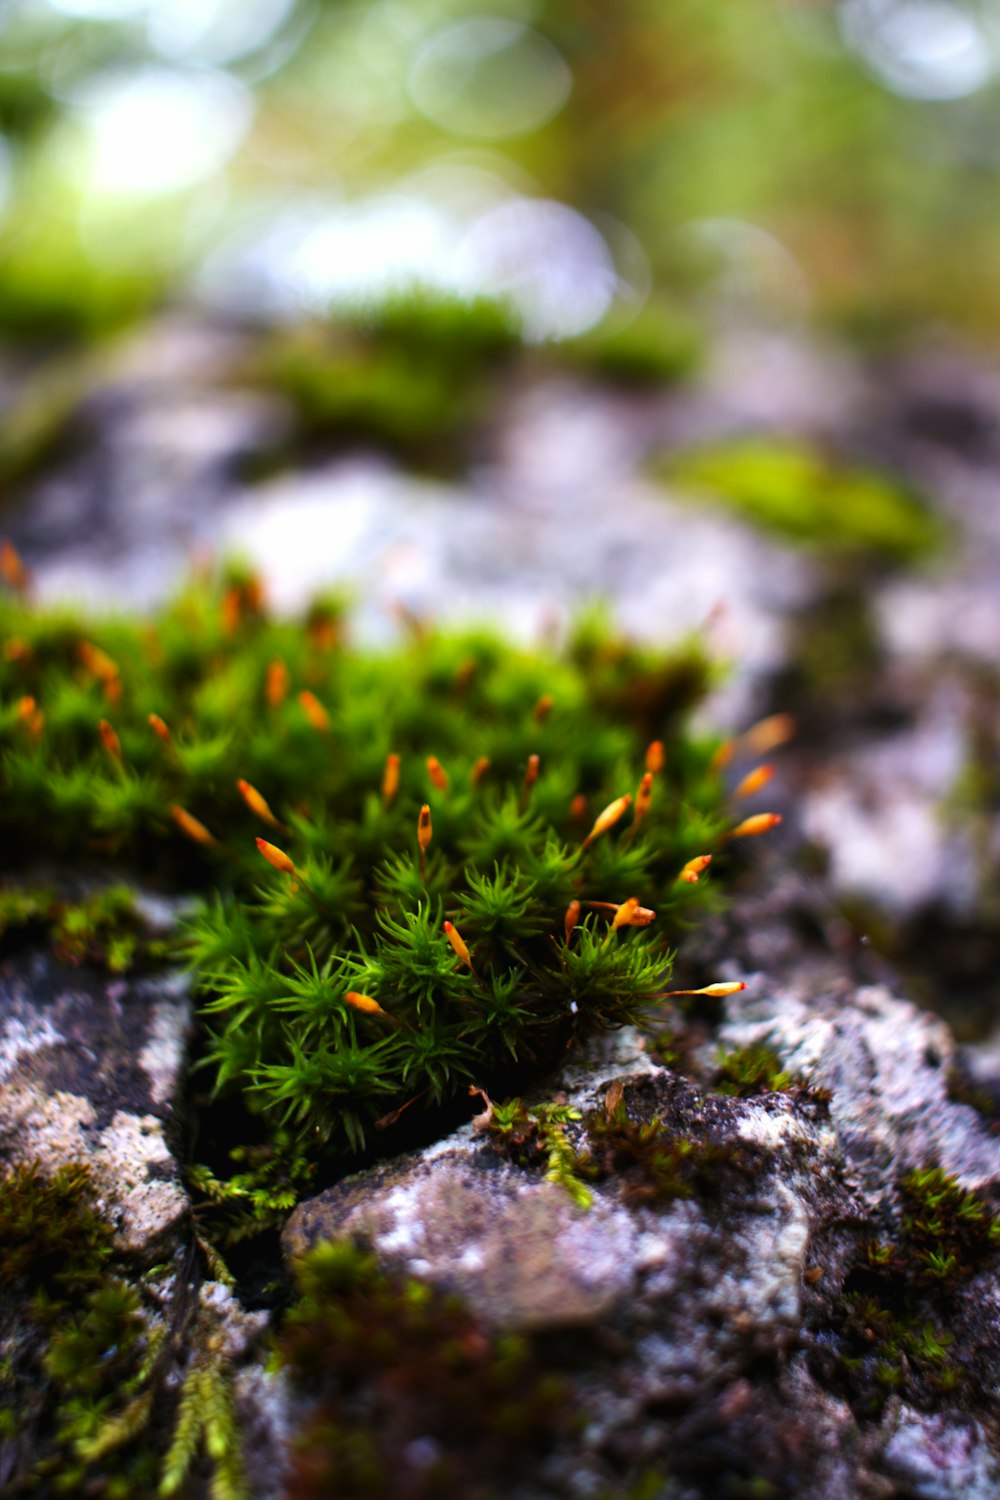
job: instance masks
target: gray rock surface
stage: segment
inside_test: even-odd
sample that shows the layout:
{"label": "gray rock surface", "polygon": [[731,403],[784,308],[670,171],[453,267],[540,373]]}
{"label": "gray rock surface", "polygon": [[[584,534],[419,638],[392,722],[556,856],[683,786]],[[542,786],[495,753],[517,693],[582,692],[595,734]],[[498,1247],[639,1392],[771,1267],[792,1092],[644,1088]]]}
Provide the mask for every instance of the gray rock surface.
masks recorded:
{"label": "gray rock surface", "polygon": [[0,1155],[7,1164],[41,1159],[51,1171],[67,1163],[87,1163],[115,1233],[118,1248],[152,1260],[170,1248],[189,1206],[173,1152],[185,1052],[191,1024],[191,1006],[185,982],[177,974],[135,979],[116,978],[85,968],[74,970],[59,966],[48,954],[40,952],[6,959],[0,966]]}

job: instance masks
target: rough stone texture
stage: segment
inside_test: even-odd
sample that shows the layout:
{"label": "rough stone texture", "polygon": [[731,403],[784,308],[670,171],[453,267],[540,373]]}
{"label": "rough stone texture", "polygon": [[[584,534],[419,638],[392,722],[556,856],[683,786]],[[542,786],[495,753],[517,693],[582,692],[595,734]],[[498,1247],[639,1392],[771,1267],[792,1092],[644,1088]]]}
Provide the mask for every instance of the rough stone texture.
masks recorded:
{"label": "rough stone texture", "polygon": [[[511,1164],[473,1126],[391,1165],[361,1173],[297,1209],[285,1232],[285,1248],[292,1257],[324,1237],[353,1236],[370,1245],[384,1263],[463,1294],[484,1317],[505,1327],[562,1330],[573,1351],[568,1364],[588,1421],[577,1445],[553,1458],[533,1495],[577,1497],[615,1492],[616,1477],[665,1468],[681,1500],[720,1494],[830,1497],[1000,1497],[1000,1436],[993,1399],[1000,1360],[1000,1304],[995,1257],[929,1307],[951,1334],[972,1382],[920,1409],[899,1394],[871,1413],[834,1355],[841,1296],[864,1261],[866,1243],[900,1232],[899,1178],[911,1167],[940,1166],[990,1200],[1000,1191],[1000,1139],[974,1109],[950,1098],[948,1078],[957,1051],[947,1027],[874,979],[866,954],[837,953],[844,934],[813,886],[788,875],[737,906],[690,944],[683,962],[694,978],[703,963],[749,976],[748,988],[715,1009],[713,1037],[688,1050],[687,1075],[653,1064],[632,1032],[568,1078],[552,1080],[584,1114],[602,1109],[610,1082],[619,1079],[631,1118],[659,1116],[668,1133],[741,1151],[739,1171],[723,1168],[718,1188],[660,1205],[642,1200],[622,1173],[594,1183],[595,1206],[584,1211],[541,1173]],[[766,1043],[810,1088],[738,1100],[712,1091],[718,1049]],[[582,1147],[584,1126],[570,1127]]]}
{"label": "rough stone texture", "polygon": [[136,979],[111,978],[91,969],[66,970],[44,952],[8,958],[0,966],[0,1155],[6,1162],[41,1160],[51,1169],[68,1162],[87,1162],[121,1250],[153,1259],[168,1247],[188,1207],[172,1150],[184,1055],[191,1022],[191,1009],[185,982],[176,975]]}
{"label": "rough stone texture", "polygon": [[381,1173],[377,1193],[363,1176],[300,1208],[287,1230],[286,1243],[293,1254],[329,1234],[365,1237],[378,1251],[415,1275],[431,1275],[439,1283],[459,1293],[495,1323],[522,1328],[550,1327],[595,1322],[632,1288],[637,1229],[626,1212],[600,1200],[589,1213],[579,1214],[563,1189],[550,1182],[527,1179],[515,1169],[483,1156],[469,1127],[449,1153],[413,1164],[406,1160]]}

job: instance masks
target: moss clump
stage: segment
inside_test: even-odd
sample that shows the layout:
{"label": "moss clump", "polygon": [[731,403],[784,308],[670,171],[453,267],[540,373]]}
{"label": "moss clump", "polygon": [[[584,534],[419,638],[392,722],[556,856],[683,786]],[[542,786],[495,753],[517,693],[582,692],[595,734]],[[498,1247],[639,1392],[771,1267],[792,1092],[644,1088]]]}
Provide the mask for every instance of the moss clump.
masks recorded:
{"label": "moss clump", "polygon": [[202,1451],[207,1455],[211,1469],[210,1494],[213,1500],[246,1500],[249,1492],[245,1477],[240,1434],[235,1411],[230,1367],[223,1353],[208,1338],[204,1347],[198,1350],[184,1378],[177,1403],[170,1443],[163,1460],[157,1493],[160,1500],[191,1493],[196,1463]]}
{"label": "moss clump", "polygon": [[943,526],[917,494],[881,475],[831,463],[815,449],[803,443],[765,438],[748,438],[673,457],[663,468],[679,494],[713,499],[792,543],[868,554],[890,562],[911,563],[935,550],[943,541]]}
{"label": "moss clump", "polygon": [[0,1178],[0,1462],[5,1496],[88,1495],[97,1500],[131,1500],[208,1493],[218,1500],[246,1500],[240,1437],[232,1405],[231,1368],[214,1298],[199,1302],[166,1264],[139,1273],[117,1251],[86,1166],[68,1165],[48,1174],[38,1163],[14,1167]]}
{"label": "moss clump", "polygon": [[981,1384],[967,1353],[960,1361],[952,1351],[953,1338],[948,1326],[954,1296],[973,1273],[989,1264],[1000,1248],[1000,1219],[983,1199],[938,1167],[927,1167],[907,1172],[898,1185],[901,1211],[895,1232],[865,1245],[835,1310],[831,1326],[820,1329],[813,1356],[824,1377],[841,1386],[857,1411],[878,1417],[889,1395],[897,1391],[916,1404],[936,1406],[943,1395],[972,1394]]}
{"label": "moss clump", "polygon": [[717,1061],[715,1087],[719,1093],[734,1097],[745,1098],[764,1093],[785,1092],[794,1088],[797,1082],[793,1074],[782,1069],[776,1053],[765,1045],[758,1043],[719,1054]]}
{"label": "moss clump", "polygon": [[352,649],[338,602],[320,599],[300,622],[272,620],[255,576],[231,569],[213,584],[202,579],[153,623],[85,621],[66,612],[37,613],[16,599],[0,605],[6,647],[0,666],[0,828],[10,849],[31,858],[43,829],[47,852],[62,858],[112,856],[166,885],[215,884],[218,893],[186,926],[187,953],[206,1003],[207,1057],[219,1095],[239,1096],[264,1120],[267,1142],[306,1146],[311,1156],[360,1151],[377,1122],[387,1128],[405,1111],[456,1104],[473,1084],[501,1090],[543,1069],[581,1037],[637,1020],[663,991],[671,966],[670,936],[714,899],[707,880],[679,876],[688,862],[722,847],[731,819],[712,743],[684,733],[682,716],[709,675],[696,645],[663,654],[632,647],[595,617],[580,624],[562,650],[519,651],[482,632],[442,634],[417,626],[402,644],[377,654]]}
{"label": "moss clump", "polygon": [[973,1192],[962,1188],[954,1178],[938,1167],[912,1170],[901,1181],[903,1208],[902,1235],[905,1249],[915,1266],[918,1275],[929,1281],[948,1282],[969,1275],[988,1256],[1000,1249],[1000,1219],[983,1199]]}
{"label": "moss clump", "polygon": [[95,1212],[92,1205],[93,1193],[88,1172],[84,1166],[65,1166],[46,1178],[36,1163],[17,1166],[0,1180],[0,1279],[6,1285],[26,1277],[35,1283],[79,1291],[98,1282],[112,1253],[112,1231]]}
{"label": "moss clump", "polygon": [[20,932],[34,939],[40,935],[48,940],[58,960],[71,965],[94,964],[118,974],[163,963],[168,958],[168,943],[151,937],[132,891],[122,884],[105,887],[77,900],[62,899],[45,887],[13,885],[0,889],[0,947],[8,935]]}
{"label": "moss clump", "polygon": [[754,1171],[751,1152],[735,1145],[682,1136],[669,1130],[659,1115],[644,1120],[631,1117],[619,1084],[611,1086],[603,1110],[586,1119],[593,1176],[618,1178],[623,1184],[625,1200],[639,1203],[664,1204],[675,1200],[717,1196]]}
{"label": "moss clump", "polygon": [[257,355],[253,377],[260,383],[289,397],[297,417],[297,441],[367,441],[382,445],[416,463],[433,468],[451,467],[466,449],[469,434],[486,413],[495,376],[521,344],[510,314],[499,304],[484,300],[469,302],[423,293],[396,297],[339,316],[330,322],[305,326],[274,337]]}
{"label": "moss clump", "polygon": [[490,1332],[458,1301],[415,1281],[380,1271],[373,1257],[350,1244],[328,1244],[309,1252],[298,1268],[299,1299],[286,1317],[277,1356],[302,1392],[316,1403],[296,1442],[287,1500],[315,1500],[335,1494],[343,1500],[427,1500],[440,1495],[461,1495],[469,1500],[498,1500],[536,1469],[538,1460],[573,1423],[563,1379],[543,1368],[526,1339]]}
{"label": "moss clump", "polygon": [[[16,1167],[0,1179],[0,1388],[3,1398],[0,1437],[6,1494],[81,1493],[124,1500],[151,1493],[157,1463],[142,1440],[149,1417],[152,1366],[162,1333],[141,1290],[124,1279],[114,1259],[111,1229],[96,1211],[95,1196],[86,1168],[66,1165],[47,1177],[37,1165]],[[115,1452],[113,1481],[104,1471],[103,1459]]]}
{"label": "moss clump", "polygon": [[315,1179],[316,1165],[310,1154],[309,1143],[295,1137],[291,1131],[277,1129],[268,1142],[231,1148],[228,1161],[237,1170],[224,1180],[203,1163],[189,1165],[185,1171],[185,1182],[195,1199],[194,1218],[201,1232],[200,1244],[212,1262],[210,1269],[217,1278],[227,1282],[230,1278],[214,1247],[219,1244],[227,1247],[281,1225],[300,1198],[307,1194]]}
{"label": "moss clump", "polygon": [[924,1405],[956,1392],[963,1374],[951,1351],[953,1337],[940,1323],[903,1308],[876,1294],[852,1292],[843,1299],[838,1330],[838,1377],[846,1386],[856,1410],[869,1417],[878,1418],[891,1394],[899,1393]]}
{"label": "moss clump", "polygon": [[588,1154],[577,1152],[565,1128],[582,1120],[581,1112],[568,1104],[564,1097],[529,1108],[516,1098],[496,1105],[487,1100],[487,1114],[477,1119],[477,1127],[485,1132],[492,1145],[522,1167],[546,1166],[546,1179],[562,1186],[580,1208],[589,1208],[593,1196],[583,1179],[593,1174]]}
{"label": "moss clump", "polygon": [[600,327],[588,334],[557,347],[555,354],[557,361],[577,364],[586,372],[617,385],[632,387],[656,387],[675,383],[692,374],[701,362],[704,342],[696,326],[675,309],[655,302],[646,306],[626,325],[611,329]]}

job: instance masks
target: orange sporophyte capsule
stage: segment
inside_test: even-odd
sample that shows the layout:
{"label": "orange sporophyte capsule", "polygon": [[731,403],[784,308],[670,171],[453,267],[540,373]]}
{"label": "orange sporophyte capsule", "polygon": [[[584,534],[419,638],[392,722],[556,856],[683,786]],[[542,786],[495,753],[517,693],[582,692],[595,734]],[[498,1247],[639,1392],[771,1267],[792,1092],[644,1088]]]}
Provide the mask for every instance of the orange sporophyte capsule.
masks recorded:
{"label": "orange sporophyte capsule", "polygon": [[298,872],[292,860],[283,850],[260,837],[256,837],[256,844],[260,853],[269,864],[281,873],[298,876]]}
{"label": "orange sporophyte capsule", "polygon": [[794,738],[796,727],[793,715],[786,713],[777,713],[761,720],[751,727],[742,738],[742,747],[750,754],[763,755]]}
{"label": "orange sporophyte capsule", "polygon": [[631,805],[633,800],[631,794],[627,794],[616,799],[605,807],[596,819],[592,828],[583,843],[584,849],[595,839],[617,824]]}
{"label": "orange sporophyte capsule", "polygon": [[253,614],[258,614],[263,610],[265,603],[265,592],[263,578],[257,573],[251,573],[245,580],[243,586],[243,593],[246,606],[248,611]]}
{"label": "orange sporophyte capsule", "polygon": [[643,776],[635,797],[634,818],[633,826],[637,826],[646,817],[651,804],[654,773],[647,771]]}
{"label": "orange sporophyte capsule", "polygon": [[477,788],[481,783],[489,769],[491,763],[489,758],[485,756],[481,756],[477,758],[470,775],[470,783],[473,789]]}
{"label": "orange sporophyte capsule", "polygon": [[383,776],[381,792],[383,800],[386,806],[391,805],[398,792],[400,776],[400,757],[398,753],[391,752],[387,754]]}
{"label": "orange sporophyte capsule", "polygon": [[581,820],[585,816],[587,803],[584,793],[577,793],[570,802],[569,814],[571,819],[576,822]]}
{"label": "orange sporophyte capsule", "polygon": [[243,594],[241,589],[237,584],[228,588],[222,598],[220,609],[221,624],[224,634],[231,635],[235,633],[240,623],[243,613]]}
{"label": "orange sporophyte capsule", "polygon": [[733,797],[737,799],[750,797],[764,788],[772,779],[775,769],[769,764],[763,764],[751,771],[741,779],[734,790]]}
{"label": "orange sporophyte capsule", "polygon": [[313,728],[320,732],[328,733],[330,729],[330,721],[328,713],[317,697],[308,688],[298,693],[298,700]]}
{"label": "orange sporophyte capsule", "polygon": [[17,708],[18,718],[25,726],[32,738],[36,740],[40,738],[44,727],[44,713],[38,706],[35,698],[30,695],[25,695],[19,700]]}
{"label": "orange sporophyte capsule", "polygon": [[179,805],[174,804],[169,807],[169,814],[174,822],[183,834],[194,842],[207,847],[213,846],[218,842],[207,828],[196,818]]}
{"label": "orange sporophyte capsule", "polygon": [[566,945],[569,945],[572,933],[580,918],[581,904],[578,899],[574,899],[568,904],[564,918],[564,933]]}
{"label": "orange sporophyte capsule", "polygon": [[612,930],[616,930],[624,926],[635,926],[642,927],[649,926],[655,918],[655,911],[642,907],[636,897],[631,897],[617,907],[612,923]]}
{"label": "orange sporophyte capsule", "polygon": [[532,716],[536,723],[543,724],[550,714],[554,706],[555,701],[552,693],[546,693],[540,697],[534,707]]}
{"label": "orange sporophyte capsule", "polygon": [[714,998],[723,998],[739,992],[746,989],[746,983],[742,981],[712,983],[700,988],[672,990],[661,992],[661,997],[674,996],[706,996]]}
{"label": "orange sporophyte capsule", "polygon": [[716,772],[724,770],[732,760],[736,750],[736,740],[728,739],[720,744],[712,756],[709,767]]}
{"label": "orange sporophyte capsule", "polygon": [[3,652],[4,659],[10,663],[30,660],[33,654],[30,644],[23,637],[12,636],[4,643]]}
{"label": "orange sporophyte capsule", "polygon": [[449,778],[437,757],[429,756],[426,760],[426,766],[431,782],[436,789],[442,792],[447,792],[449,785]]}
{"label": "orange sporophyte capsule", "polygon": [[470,656],[460,663],[456,669],[453,680],[456,691],[463,694],[469,686],[478,669],[476,660]]}
{"label": "orange sporophyte capsule", "polygon": [[433,832],[430,805],[424,804],[419,811],[417,834],[418,843],[422,853],[424,853],[432,840]]}
{"label": "orange sporophyte capsule", "polygon": [[523,785],[526,792],[531,788],[538,779],[540,768],[540,759],[538,754],[534,753],[529,755]]}
{"label": "orange sporophyte capsule", "polygon": [[9,539],[5,539],[0,546],[0,580],[16,593],[26,593],[29,583],[29,574],[15,546]]}
{"label": "orange sporophyte capsule", "polygon": [[156,736],[165,744],[170,744],[172,736],[169,728],[165,721],[158,715],[154,713],[149,713],[146,720]]}
{"label": "orange sporophyte capsule", "polygon": [[712,855],[704,854],[693,857],[684,865],[677,878],[688,883],[697,883],[700,876],[712,861]]}
{"label": "orange sporophyte capsule", "polygon": [[473,966],[469,949],[461,935],[451,922],[446,920],[443,924],[443,930],[450,945],[459,959],[472,970]]}
{"label": "orange sporophyte capsule", "polygon": [[306,632],[310,645],[315,649],[322,652],[327,652],[331,650],[337,645],[340,629],[337,619],[328,613],[319,613],[307,623]]}
{"label": "orange sporophyte capsule", "polygon": [[662,771],[665,763],[665,755],[663,742],[655,739],[647,748],[645,760],[647,772],[655,776]]}
{"label": "orange sporophyte capsule", "polygon": [[236,782],[237,789],[246,804],[253,813],[271,826],[278,828],[282,826],[273,813],[264,797],[246,780],[240,779]]}
{"label": "orange sporophyte capsule", "polygon": [[754,837],[767,833],[782,822],[782,815],[774,813],[759,813],[744,820],[728,833],[728,838]]}
{"label": "orange sporophyte capsule", "polygon": [[77,647],[77,656],[86,669],[102,682],[119,677],[119,669],[117,663],[102,649],[87,641],[80,641]]}
{"label": "orange sporophyte capsule", "polygon": [[105,749],[112,758],[116,761],[119,766],[123,765],[123,756],[119,737],[112,725],[107,721],[102,719],[99,724],[99,733]]}
{"label": "orange sporophyte capsule", "polygon": [[386,1016],[387,1014],[381,1005],[371,997],[358,992],[349,991],[344,994],[344,1001],[351,1007],[361,1013]]}
{"label": "orange sporophyte capsule", "polygon": [[289,687],[289,673],[286,665],[279,657],[269,663],[266,674],[265,685],[265,698],[269,707],[276,708],[283,702],[287,695]]}

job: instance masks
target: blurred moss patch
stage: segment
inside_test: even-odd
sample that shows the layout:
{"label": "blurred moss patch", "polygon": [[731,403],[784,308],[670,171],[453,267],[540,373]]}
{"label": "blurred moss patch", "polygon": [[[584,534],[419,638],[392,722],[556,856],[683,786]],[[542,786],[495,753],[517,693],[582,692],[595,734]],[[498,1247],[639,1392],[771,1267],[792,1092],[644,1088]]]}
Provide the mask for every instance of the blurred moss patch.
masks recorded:
{"label": "blurred moss patch", "polygon": [[945,542],[946,527],[924,499],[901,482],[869,470],[838,464],[807,443],[770,437],[740,439],[670,457],[660,465],[660,473],[674,485],[679,498],[716,501],[794,544],[868,554],[891,562],[910,563],[929,555]]}
{"label": "blurred moss patch", "polygon": [[557,347],[556,357],[612,384],[635,387],[643,387],[673,384],[692,374],[701,364],[705,339],[697,323],[659,299],[648,304],[626,325],[610,328],[603,326]]}
{"label": "blurred moss patch", "polygon": [[296,435],[300,440],[367,441],[389,449],[417,466],[448,469],[456,463],[492,404],[493,376],[520,347],[520,338],[510,313],[500,304],[483,299],[470,302],[419,292],[356,309],[333,320],[276,333],[261,350],[253,375],[258,382],[289,397],[296,415]]}

